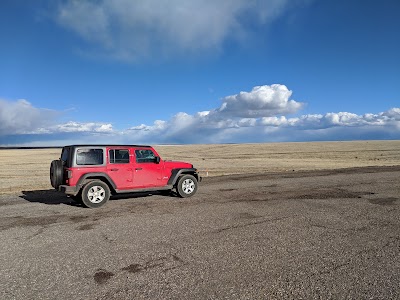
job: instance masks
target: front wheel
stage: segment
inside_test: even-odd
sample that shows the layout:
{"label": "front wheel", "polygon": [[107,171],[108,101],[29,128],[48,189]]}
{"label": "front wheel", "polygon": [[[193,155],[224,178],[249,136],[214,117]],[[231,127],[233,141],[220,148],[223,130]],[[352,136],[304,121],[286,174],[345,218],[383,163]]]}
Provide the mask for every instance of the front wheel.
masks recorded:
{"label": "front wheel", "polygon": [[183,198],[189,197],[193,196],[196,192],[198,183],[196,178],[192,175],[187,174],[182,176],[181,176],[178,181],[176,188],[178,195]]}
{"label": "front wheel", "polygon": [[82,202],[86,207],[91,208],[97,208],[103,205],[109,200],[110,196],[110,190],[107,184],[102,181],[95,180],[97,181],[92,181],[85,185],[82,190]]}

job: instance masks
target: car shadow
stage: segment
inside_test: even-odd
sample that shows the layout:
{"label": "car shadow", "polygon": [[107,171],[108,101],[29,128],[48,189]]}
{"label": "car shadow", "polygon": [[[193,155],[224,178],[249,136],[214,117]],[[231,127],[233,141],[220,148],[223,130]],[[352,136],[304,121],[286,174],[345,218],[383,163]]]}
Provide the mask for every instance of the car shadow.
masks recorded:
{"label": "car shadow", "polygon": [[[51,205],[56,205],[63,204],[73,206],[82,207],[82,204],[76,202],[66,195],[55,190],[42,190],[22,191],[22,195],[19,197],[30,202],[35,203],[41,203]],[[131,193],[112,195],[109,201],[117,200],[134,199],[139,198],[150,197],[156,195],[160,195],[166,197],[179,197],[174,191],[169,195],[164,195],[162,192],[156,191],[153,192],[143,192]]]}
{"label": "car shadow", "polygon": [[20,196],[19,197],[30,202],[35,203],[41,203],[51,205],[56,205],[63,204],[73,206],[81,206],[80,204],[74,201],[70,198],[66,196],[66,195],[55,190],[33,190],[31,191],[22,191],[22,195]]}
{"label": "car shadow", "polygon": [[178,197],[178,196],[175,192],[171,192],[169,195],[165,195],[162,191],[154,191],[150,192],[139,192],[123,193],[112,195],[110,199],[111,201],[114,200],[134,199],[139,198],[149,197],[159,195],[159,196],[170,197]]}
{"label": "car shadow", "polygon": [[150,197],[154,195],[155,194],[150,193],[140,192],[136,193],[125,193],[112,195],[110,198],[110,201],[117,200],[133,199],[146,197]]}

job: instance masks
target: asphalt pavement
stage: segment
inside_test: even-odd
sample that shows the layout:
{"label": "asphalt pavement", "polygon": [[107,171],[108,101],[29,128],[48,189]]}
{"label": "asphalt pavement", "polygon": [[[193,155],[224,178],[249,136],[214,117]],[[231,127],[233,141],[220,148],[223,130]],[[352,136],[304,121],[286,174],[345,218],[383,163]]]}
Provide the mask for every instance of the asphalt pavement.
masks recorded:
{"label": "asphalt pavement", "polygon": [[115,197],[101,209],[89,209],[81,207],[62,194],[51,190],[23,191],[19,194],[0,195],[0,299],[400,299],[400,166],[336,170],[238,175],[205,178],[194,197],[185,199],[154,194],[132,194]]}

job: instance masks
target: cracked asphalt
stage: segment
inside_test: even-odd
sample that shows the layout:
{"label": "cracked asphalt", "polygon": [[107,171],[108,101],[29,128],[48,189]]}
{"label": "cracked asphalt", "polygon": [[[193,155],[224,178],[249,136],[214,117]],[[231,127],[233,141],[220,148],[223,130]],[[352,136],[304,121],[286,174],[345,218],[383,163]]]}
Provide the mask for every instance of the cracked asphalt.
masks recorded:
{"label": "cracked asphalt", "polygon": [[64,195],[51,190],[28,191],[13,195],[0,195],[0,299],[344,299],[400,299],[400,166],[335,170],[237,175],[205,178],[196,195],[188,199],[151,194],[133,194],[115,197],[104,207],[99,209],[86,209],[77,205]]}

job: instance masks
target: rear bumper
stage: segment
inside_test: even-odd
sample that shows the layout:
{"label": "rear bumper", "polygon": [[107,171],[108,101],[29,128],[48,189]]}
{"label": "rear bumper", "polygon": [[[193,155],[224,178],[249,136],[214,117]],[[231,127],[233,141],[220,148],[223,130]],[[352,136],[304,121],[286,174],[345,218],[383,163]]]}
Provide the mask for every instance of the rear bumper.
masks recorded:
{"label": "rear bumper", "polygon": [[61,185],[59,188],[59,191],[69,195],[74,195],[74,196],[78,194],[79,190],[76,186]]}

